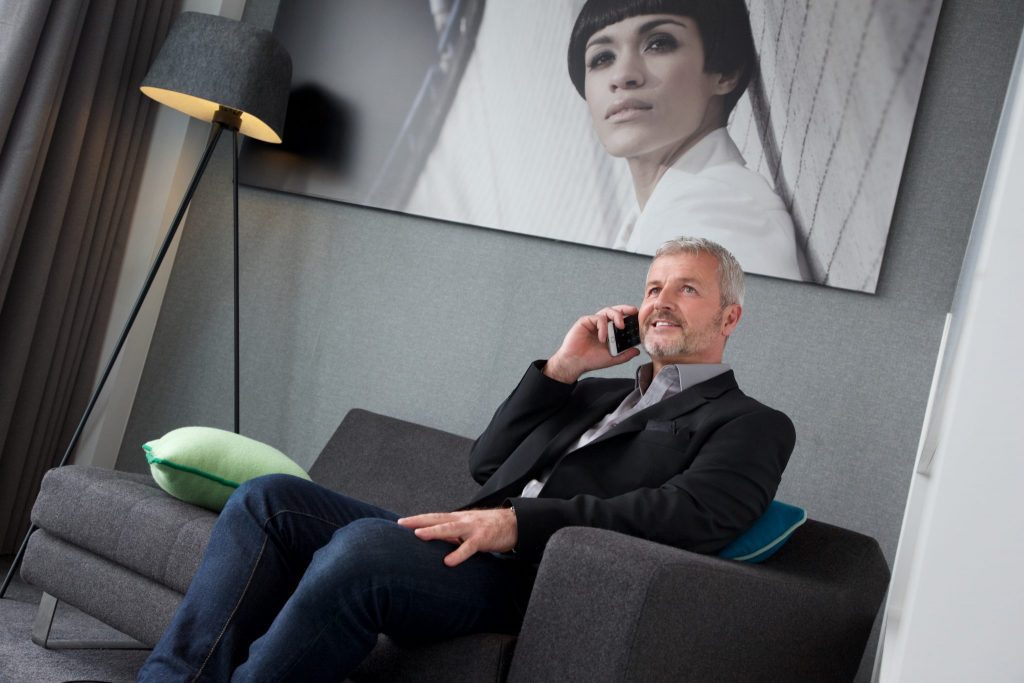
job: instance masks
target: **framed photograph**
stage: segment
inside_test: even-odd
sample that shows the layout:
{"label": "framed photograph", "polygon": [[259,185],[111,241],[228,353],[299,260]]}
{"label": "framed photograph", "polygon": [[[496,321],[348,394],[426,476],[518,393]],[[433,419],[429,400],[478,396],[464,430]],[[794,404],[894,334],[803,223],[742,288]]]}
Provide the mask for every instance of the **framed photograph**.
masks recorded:
{"label": "framed photograph", "polygon": [[601,0],[289,0],[281,4],[273,31],[293,56],[293,84],[283,146],[245,140],[241,180],[250,185],[599,247],[651,255],[664,240],[681,235],[707,236],[732,250],[747,272],[867,292],[875,291],[941,0],[654,0],[638,3]]}

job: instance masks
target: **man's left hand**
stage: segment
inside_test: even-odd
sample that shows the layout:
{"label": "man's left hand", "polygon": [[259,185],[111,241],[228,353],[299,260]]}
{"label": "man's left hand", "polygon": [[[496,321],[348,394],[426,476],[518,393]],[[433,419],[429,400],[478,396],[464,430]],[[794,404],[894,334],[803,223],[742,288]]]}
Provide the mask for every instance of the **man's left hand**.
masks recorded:
{"label": "man's left hand", "polygon": [[444,557],[444,563],[450,567],[455,567],[477,552],[507,552],[514,548],[518,538],[516,517],[513,508],[501,508],[458,511],[445,513],[427,513],[399,519],[397,524],[414,530],[417,537],[423,540],[442,540],[458,545],[458,549]]}

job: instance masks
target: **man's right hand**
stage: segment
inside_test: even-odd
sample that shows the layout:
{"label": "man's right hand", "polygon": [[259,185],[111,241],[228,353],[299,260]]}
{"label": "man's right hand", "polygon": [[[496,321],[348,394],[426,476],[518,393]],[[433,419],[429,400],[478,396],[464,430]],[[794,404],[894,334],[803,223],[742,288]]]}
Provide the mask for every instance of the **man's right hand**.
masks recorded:
{"label": "man's right hand", "polygon": [[584,316],[578,319],[566,334],[561,346],[544,366],[543,373],[550,378],[566,383],[574,383],[583,373],[624,363],[638,356],[641,352],[634,347],[613,356],[608,349],[608,323],[610,322],[620,329],[624,328],[624,316],[638,314],[638,308],[630,305],[618,305],[604,308],[592,315]]}

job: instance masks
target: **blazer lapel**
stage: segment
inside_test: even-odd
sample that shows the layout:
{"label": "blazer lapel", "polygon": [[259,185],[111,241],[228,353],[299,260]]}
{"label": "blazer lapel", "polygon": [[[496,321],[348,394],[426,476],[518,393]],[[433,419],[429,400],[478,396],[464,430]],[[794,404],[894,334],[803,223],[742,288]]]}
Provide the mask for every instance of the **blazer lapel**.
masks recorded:
{"label": "blazer lapel", "polygon": [[616,409],[623,400],[631,393],[632,389],[626,390],[617,389],[607,391],[590,404],[578,417],[572,420],[545,446],[536,462],[540,462],[564,453],[570,445],[579,439],[581,435],[592,427],[609,413]]}
{"label": "blazer lapel", "polygon": [[475,495],[471,505],[515,483],[524,477],[531,471],[543,466],[546,461],[552,460],[560,455],[588,429],[605,415],[615,409],[632,389],[625,386],[607,390],[587,403],[586,407],[573,416],[547,443],[543,448],[530,450],[517,449],[509,458]]}
{"label": "blazer lapel", "polygon": [[686,414],[707,403],[708,399],[714,398],[731,389],[737,388],[734,373],[730,370],[699,384],[693,386],[667,399],[658,402],[651,406],[632,415],[588,445],[592,445],[621,434],[642,430],[651,420],[671,420]]}

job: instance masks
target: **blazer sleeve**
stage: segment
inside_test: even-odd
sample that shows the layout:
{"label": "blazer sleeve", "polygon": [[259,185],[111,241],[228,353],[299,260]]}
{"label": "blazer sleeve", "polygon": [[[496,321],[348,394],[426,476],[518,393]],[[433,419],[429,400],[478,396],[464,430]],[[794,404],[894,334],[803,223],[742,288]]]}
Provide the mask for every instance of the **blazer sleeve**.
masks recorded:
{"label": "blazer sleeve", "polygon": [[538,360],[531,364],[520,382],[510,395],[498,408],[485,430],[476,440],[471,449],[469,458],[471,474],[478,483],[483,484],[492,476],[524,439],[528,437],[536,427],[553,415],[564,406],[577,384],[568,384],[554,380],[544,375],[542,370],[546,361]]}
{"label": "blazer sleeve", "polygon": [[642,488],[609,498],[581,494],[567,499],[545,498],[511,498],[506,502],[515,508],[518,524],[518,540],[516,551],[523,559],[538,561],[548,540],[558,529],[569,526],[587,526],[607,529],[702,553],[716,552],[756,521],[774,498],[781,476],[795,443],[795,431],[789,418],[781,412],[762,406],[758,410],[741,415],[719,426],[702,445],[690,466],[657,487]]}

